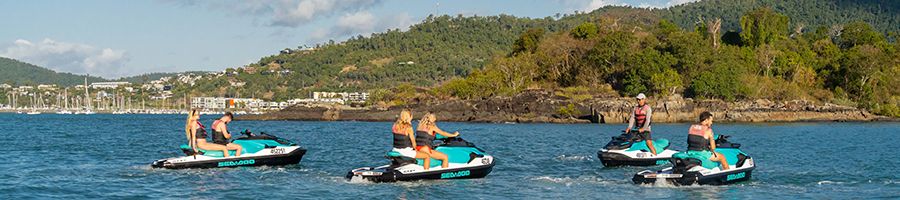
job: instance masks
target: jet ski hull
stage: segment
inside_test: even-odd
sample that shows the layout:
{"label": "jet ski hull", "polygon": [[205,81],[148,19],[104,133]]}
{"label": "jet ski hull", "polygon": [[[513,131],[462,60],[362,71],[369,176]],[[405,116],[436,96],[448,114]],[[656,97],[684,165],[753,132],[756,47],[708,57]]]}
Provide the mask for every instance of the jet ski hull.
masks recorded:
{"label": "jet ski hull", "polygon": [[366,167],[354,169],[347,173],[346,178],[351,180],[358,179],[363,179],[374,182],[384,182],[407,181],[439,179],[461,179],[482,178],[486,176],[491,172],[496,161],[493,156],[485,154],[484,150],[477,147],[473,144],[460,138],[457,137],[453,138],[445,138],[441,139],[441,144],[437,145],[434,150],[446,154],[449,162],[447,168],[442,168],[440,160],[431,159],[429,170],[424,170],[424,160],[405,157],[395,152],[389,152],[387,158],[391,160],[391,164],[378,167]]}
{"label": "jet ski hull", "polygon": [[699,172],[687,172],[680,174],[676,174],[672,173],[671,168],[657,172],[647,171],[641,172],[633,176],[632,181],[636,184],[652,184],[664,181],[674,185],[679,185],[679,186],[696,184],[701,185],[725,185],[750,180],[755,166],[750,166],[752,167],[741,168],[705,175]]}
{"label": "jet ski hull", "polygon": [[602,164],[606,167],[631,166],[650,166],[661,165],[669,163],[670,156],[657,156],[646,158],[635,158],[619,152],[615,152],[609,151],[605,152],[601,150],[598,152],[598,156],[600,159]]}
{"label": "jet ski hull", "polygon": [[716,143],[723,146],[723,148],[717,148],[715,153],[720,153],[728,160],[729,170],[721,170],[718,163],[709,160],[708,153],[687,151],[672,156],[671,162],[673,166],[656,172],[647,170],[635,174],[631,181],[637,184],[652,184],[660,181],[664,181],[674,185],[724,185],[748,180],[752,177],[752,172],[756,167],[753,159],[738,149],[741,144],[731,143],[724,139],[719,139]]}
{"label": "jet ski hull", "polygon": [[211,157],[202,155],[192,156],[187,156],[157,160],[150,165],[155,168],[179,169],[194,168],[221,168],[234,167],[257,166],[275,166],[297,164],[301,161],[307,150],[296,146],[292,147],[283,147],[264,149],[262,153],[250,154],[245,154],[241,156],[232,156],[227,158],[221,157]]}
{"label": "jet ski hull", "polygon": [[632,166],[651,166],[667,164],[672,155],[679,152],[669,148],[669,141],[665,139],[658,139],[653,142],[658,154],[654,155],[650,153],[650,150],[645,141],[632,139],[633,135],[624,133],[621,135],[615,136],[606,146],[598,151],[597,155],[601,162],[605,167]]}
{"label": "jet ski hull", "polygon": [[404,173],[403,171],[408,171],[401,168],[409,167],[393,168],[386,166],[375,168],[361,168],[353,170],[347,173],[346,178],[353,180],[355,176],[372,182],[389,182],[406,181],[427,180],[450,179],[473,179],[486,177],[492,170],[496,162],[491,159],[490,163],[486,164],[467,167],[431,170],[426,171],[422,170],[415,170],[411,172]]}

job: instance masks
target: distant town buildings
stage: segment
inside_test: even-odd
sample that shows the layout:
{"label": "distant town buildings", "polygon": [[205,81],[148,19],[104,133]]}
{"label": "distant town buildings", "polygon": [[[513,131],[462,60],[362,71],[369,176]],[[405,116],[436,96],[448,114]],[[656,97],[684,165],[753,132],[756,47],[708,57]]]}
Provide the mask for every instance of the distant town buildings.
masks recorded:
{"label": "distant town buildings", "polygon": [[283,109],[293,104],[286,102],[267,102],[259,99],[251,98],[236,98],[214,97],[195,97],[191,99],[191,107],[200,109],[209,110],[239,109],[262,110],[270,110]]}
{"label": "distant town buildings", "polygon": [[127,82],[94,82],[96,83],[91,83],[90,86],[91,89],[115,89],[121,86],[129,85],[131,83]]}
{"label": "distant town buildings", "polygon": [[346,101],[355,102],[363,102],[367,100],[369,96],[369,93],[353,92],[313,92],[312,100],[317,101],[324,101],[322,102],[334,101],[336,100],[342,102]]}
{"label": "distant town buildings", "polygon": [[42,90],[56,90],[57,88],[58,87],[54,84],[41,84],[37,86],[37,89]]}

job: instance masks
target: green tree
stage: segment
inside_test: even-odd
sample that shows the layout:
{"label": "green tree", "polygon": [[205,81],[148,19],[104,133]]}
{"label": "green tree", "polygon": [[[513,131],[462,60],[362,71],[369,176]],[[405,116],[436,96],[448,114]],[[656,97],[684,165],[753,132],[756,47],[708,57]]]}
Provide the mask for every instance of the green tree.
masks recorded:
{"label": "green tree", "polygon": [[769,7],[762,7],[749,12],[740,18],[741,30],[742,43],[754,47],[765,44],[771,43],[777,40],[785,38],[788,31],[788,26],[789,18],[786,16],[776,12]]}
{"label": "green tree", "polygon": [[858,21],[845,25],[839,37],[839,43],[842,48],[848,49],[854,47],[858,45],[874,45],[885,41],[884,35],[881,33],[873,29],[872,26],[864,22]]}
{"label": "green tree", "polygon": [[599,34],[599,30],[596,24],[588,22],[585,22],[570,31],[570,35],[575,38],[580,39],[588,39],[597,37]]}
{"label": "green tree", "polygon": [[537,48],[540,41],[544,34],[544,29],[537,28],[533,28],[526,31],[515,41],[512,54],[513,55],[520,53],[533,53]]}

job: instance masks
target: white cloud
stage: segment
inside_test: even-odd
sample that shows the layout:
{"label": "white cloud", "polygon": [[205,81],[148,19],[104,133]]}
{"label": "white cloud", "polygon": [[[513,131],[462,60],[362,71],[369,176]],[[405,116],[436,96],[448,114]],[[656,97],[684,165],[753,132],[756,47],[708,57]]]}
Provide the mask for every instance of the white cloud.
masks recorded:
{"label": "white cloud", "polygon": [[667,4],[667,7],[669,7],[683,4],[695,2],[699,1],[701,0],[669,0]]}
{"label": "white cloud", "polygon": [[381,4],[382,0],[232,0],[228,1],[166,1],[187,6],[204,6],[210,9],[219,10],[225,10],[233,14],[254,16],[263,21],[266,25],[284,27],[297,27],[308,23],[317,19],[331,16],[338,13],[357,12],[373,6]]}
{"label": "white cloud", "polygon": [[385,31],[389,29],[399,29],[403,31],[407,30],[412,24],[416,23],[412,16],[407,13],[401,13],[382,16],[375,16],[366,11],[346,14],[338,19],[334,26],[327,28],[320,28],[316,29],[310,33],[308,38],[309,42],[316,43],[323,42],[329,39],[336,39],[359,35],[367,36],[372,33]]}
{"label": "white cloud", "polygon": [[335,27],[340,34],[350,34],[354,33],[372,31],[375,25],[376,20],[374,16],[370,13],[366,11],[360,11],[362,12],[350,13],[346,14],[338,19],[336,23]]}
{"label": "white cloud", "polygon": [[130,60],[127,53],[123,50],[116,50],[109,48],[98,48],[90,45],[84,44],[60,42],[48,38],[36,43],[22,39],[15,40],[13,44],[6,47],[5,51],[0,52],[0,56],[21,60],[30,63],[57,71],[83,74],[87,73],[107,77],[115,77],[123,75],[124,69],[123,64]]}
{"label": "white cloud", "polygon": [[[589,2],[582,0],[583,10],[589,12],[605,6],[630,6],[644,8],[664,8],[683,4],[688,3],[700,1],[701,0],[647,0],[643,1],[639,0],[589,0]],[[575,0],[559,0],[571,4],[571,1],[577,1]]]}

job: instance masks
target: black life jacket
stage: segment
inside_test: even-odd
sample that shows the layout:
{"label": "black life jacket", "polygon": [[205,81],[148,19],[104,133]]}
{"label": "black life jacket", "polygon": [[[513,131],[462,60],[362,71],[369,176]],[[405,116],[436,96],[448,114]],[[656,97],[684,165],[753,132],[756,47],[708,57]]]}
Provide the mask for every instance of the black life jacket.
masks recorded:
{"label": "black life jacket", "polygon": [[435,148],[433,146],[433,142],[435,139],[435,135],[431,134],[434,131],[425,131],[418,130],[416,133],[415,139],[416,139],[417,146],[427,146],[431,148]]}
{"label": "black life jacket", "polygon": [[225,131],[217,130],[216,131],[216,127],[219,123],[223,123],[219,120],[216,120],[212,125],[211,129],[214,131],[212,139],[213,143],[220,144],[224,145],[228,143],[228,138],[225,137],[224,132]]}
{"label": "black life jacket", "polygon": [[700,125],[695,125],[697,124],[691,126],[689,130],[688,141],[688,150],[699,151],[710,151],[710,141],[704,137],[706,131],[711,131],[711,127]]}
{"label": "black life jacket", "polygon": [[205,128],[200,122],[197,122],[198,127],[195,132],[195,139],[201,139],[206,140],[208,136],[207,132]]}
{"label": "black life jacket", "polygon": [[397,133],[400,132],[396,129],[392,131],[393,139],[393,147],[398,149],[407,148],[412,148],[412,143],[407,134],[401,133]]}

